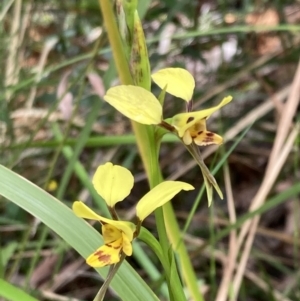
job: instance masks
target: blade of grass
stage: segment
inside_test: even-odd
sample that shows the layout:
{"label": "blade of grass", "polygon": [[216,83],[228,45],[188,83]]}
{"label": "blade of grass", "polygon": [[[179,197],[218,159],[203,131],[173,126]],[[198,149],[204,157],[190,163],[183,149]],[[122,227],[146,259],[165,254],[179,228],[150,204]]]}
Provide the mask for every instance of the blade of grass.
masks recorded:
{"label": "blade of grass", "polygon": [[[215,243],[220,240],[227,236],[230,232],[230,231],[235,230],[241,227],[245,222],[246,221],[258,215],[260,215],[285,202],[289,199],[296,196],[300,193],[300,183],[296,183],[288,189],[267,200],[266,201],[262,206],[257,209],[247,213],[237,219],[236,223],[232,224],[220,231],[216,234],[214,243]],[[201,249],[207,246],[207,244],[204,244],[201,248]]]}
{"label": "blade of grass", "polygon": [[14,301],[21,301],[19,300],[26,301],[37,301],[39,300],[31,296],[30,295],[19,288],[7,282],[3,279],[0,279],[0,296],[6,298],[7,300]]}
{"label": "blade of grass", "polygon": [[[117,146],[122,145],[131,145],[136,144],[136,137],[132,134],[127,134],[120,136],[117,135],[113,136],[93,136],[88,138],[84,146],[89,148],[94,147]],[[56,140],[49,140],[45,141],[32,141],[28,147],[33,148],[54,148],[58,146],[60,142]],[[170,134],[166,134],[162,139],[162,143],[172,143],[179,142],[179,139],[174,135]],[[64,141],[64,146],[74,146],[79,140],[70,138]],[[13,144],[7,147],[9,149],[16,149],[25,147],[28,143],[19,143],[17,144]]]}

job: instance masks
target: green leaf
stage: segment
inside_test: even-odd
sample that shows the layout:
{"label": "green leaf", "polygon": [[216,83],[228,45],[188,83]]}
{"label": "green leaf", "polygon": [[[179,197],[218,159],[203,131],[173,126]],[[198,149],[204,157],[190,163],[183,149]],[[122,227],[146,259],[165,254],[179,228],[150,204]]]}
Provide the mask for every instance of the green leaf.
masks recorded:
{"label": "green leaf", "polygon": [[7,267],[6,266],[9,260],[15,252],[18,246],[18,243],[15,241],[12,242],[8,244],[4,247],[2,249],[0,253],[0,257],[1,263],[3,267]]}
{"label": "green leaf", "polygon": [[[25,210],[39,219],[50,228],[59,235],[83,257],[85,258],[89,255],[101,245],[103,241],[99,233],[82,219],[78,218],[68,207],[52,196],[29,181],[10,170],[0,165],[0,194],[13,202]],[[145,300],[154,301],[158,301],[158,298],[144,281],[133,269],[130,265],[124,262],[112,282],[111,287],[123,300],[134,301],[141,301]],[[108,270],[107,268],[95,269],[105,279]],[[19,297],[18,300],[26,300]]]}
{"label": "green leaf", "polygon": [[7,300],[14,301],[21,301],[19,300],[26,301],[38,301],[38,299],[36,299],[33,297],[32,297],[25,292],[23,291],[19,288],[9,283],[2,279],[0,279],[0,296],[6,298]]}

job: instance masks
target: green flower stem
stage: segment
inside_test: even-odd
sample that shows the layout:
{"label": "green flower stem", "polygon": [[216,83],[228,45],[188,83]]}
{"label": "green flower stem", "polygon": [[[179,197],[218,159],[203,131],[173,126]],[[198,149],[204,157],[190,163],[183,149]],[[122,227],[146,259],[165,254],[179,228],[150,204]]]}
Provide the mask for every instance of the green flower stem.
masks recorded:
{"label": "green flower stem", "polygon": [[156,255],[160,261],[163,266],[166,273],[169,273],[170,268],[167,262],[166,262],[162,252],[161,246],[153,235],[153,234],[149,232],[150,231],[143,227],[142,228],[141,226],[140,231],[138,238],[142,241],[146,243],[152,250]]}
{"label": "green flower stem", "polygon": [[[166,259],[162,251],[161,245],[158,242],[152,234],[146,229],[142,227],[140,232],[139,239],[143,241],[152,249],[159,259],[164,269],[165,273],[168,278],[168,284],[171,286],[170,291],[170,300],[180,300],[185,301],[186,299],[183,291],[181,285],[175,285],[173,284],[176,283],[180,283],[178,272],[176,276],[176,274],[172,273],[172,271],[169,258]],[[176,277],[176,279],[173,278]]]}
{"label": "green flower stem", "polygon": [[113,1],[107,0],[99,0],[99,4],[101,8],[104,22],[108,37],[111,47],[116,67],[122,84],[133,84],[133,80],[131,76],[130,71],[128,67],[128,63],[125,54],[123,50],[123,46],[115,20],[115,16],[113,12],[111,2]]}
{"label": "green flower stem", "polygon": [[204,301],[204,299],[198,286],[197,279],[196,275],[189,257],[189,255],[185,246],[182,242],[181,234],[173,208],[170,201],[163,206],[164,218],[165,218],[168,235],[175,250],[179,255],[180,263],[180,267],[186,284],[189,289],[191,295],[193,300]]}
{"label": "green flower stem", "polygon": [[[112,9],[111,1],[105,0],[99,0],[99,2],[102,12],[104,23],[106,28],[114,59],[115,63],[120,79],[121,83],[127,85],[134,84],[129,68],[127,59],[124,51],[123,46],[115,20],[115,16]],[[131,124],[136,137],[137,143],[145,168],[149,180],[151,176],[151,169],[152,163],[147,163],[149,159],[154,157],[151,153],[151,141],[153,141],[149,136],[154,136],[153,131],[153,127],[142,125],[132,121]]]}
{"label": "green flower stem", "polygon": [[126,256],[123,252],[122,254],[119,262],[113,266],[110,267],[107,277],[104,282],[102,286],[95,297],[93,301],[103,301],[107,290],[112,280],[115,275],[126,257]]}
{"label": "green flower stem", "polygon": [[[132,121],[132,127],[135,134],[137,143],[149,182],[151,188],[152,188],[161,182],[161,174],[158,162],[157,150],[153,126],[145,126]],[[99,2],[102,12],[103,17],[115,62],[118,73],[122,84],[133,84],[133,80],[131,76],[125,53],[124,52],[122,43],[115,20],[115,17],[111,6],[111,2],[107,0],[99,0]],[[197,287],[197,280],[184,244],[180,244],[178,250],[179,254],[180,254],[181,266],[186,283],[190,291],[193,300],[204,300],[200,292]],[[180,232],[174,212],[170,203],[169,203],[162,208],[166,219],[169,237],[173,244],[176,245],[180,239]],[[157,223],[157,227],[164,256],[169,256],[165,253],[168,240],[164,241],[162,240],[166,237],[165,232],[164,219],[160,208],[156,213]]]}

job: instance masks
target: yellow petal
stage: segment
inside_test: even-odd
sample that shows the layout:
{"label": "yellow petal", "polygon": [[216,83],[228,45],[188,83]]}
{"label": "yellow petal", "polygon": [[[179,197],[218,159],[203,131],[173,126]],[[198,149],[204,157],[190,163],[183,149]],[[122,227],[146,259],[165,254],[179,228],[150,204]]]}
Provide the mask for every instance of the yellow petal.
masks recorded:
{"label": "yellow petal", "polygon": [[189,130],[186,130],[182,138],[183,141],[185,145],[190,145],[193,141],[193,139],[192,138]]}
{"label": "yellow petal", "polygon": [[220,136],[212,132],[206,131],[201,131],[201,133],[200,131],[195,139],[194,137],[194,141],[197,145],[202,146],[206,146],[208,145],[215,144],[219,145],[223,143],[223,138]]}
{"label": "yellow petal", "polygon": [[189,190],[193,190],[194,188],[193,186],[187,183],[178,181],[166,181],[161,183],[148,192],[138,203],[136,207],[136,213],[138,218],[142,221],[151,213],[157,208],[163,205],[174,197],[178,193],[182,190],[188,191]]}
{"label": "yellow petal", "polygon": [[113,226],[122,232],[127,236],[130,241],[132,241],[134,232],[136,231],[136,227],[133,223],[125,221],[117,221],[106,218],[103,217],[97,214],[82,202],[80,201],[76,201],[75,203],[74,201],[72,208],[75,214],[80,217],[88,219],[96,220],[100,221],[103,224],[108,224]]}
{"label": "yellow petal", "polygon": [[109,223],[114,226],[122,232],[122,234],[126,235],[126,236],[130,242],[131,241],[133,240],[133,236],[136,230],[136,225],[130,222],[125,221],[121,221],[107,220],[108,222]]}
{"label": "yellow petal", "polygon": [[153,74],[152,77],[153,81],[162,89],[167,85],[166,91],[169,93],[186,101],[190,101],[192,97],[195,86],[195,82],[193,77],[187,70],[180,68],[167,68],[159,71]]}
{"label": "yellow petal", "polygon": [[122,249],[122,245],[120,240],[116,245],[115,247],[104,245],[99,248],[92,254],[86,259],[87,264],[93,267],[102,267],[108,265],[114,264],[120,261],[120,253]]}
{"label": "yellow petal", "polygon": [[75,201],[73,204],[72,208],[75,214],[79,217],[85,218],[87,219],[96,220],[100,221],[102,217],[101,216],[97,214],[82,202],[80,201]]}
{"label": "yellow petal", "polygon": [[125,85],[120,85],[109,89],[104,97],[106,101],[120,112],[127,117],[137,122],[148,125],[153,124],[159,124],[162,119],[162,106],[153,94],[145,89],[137,86]]}
{"label": "yellow petal", "polygon": [[228,96],[224,98],[220,104],[214,107],[194,112],[177,114],[172,119],[171,124],[177,129],[179,137],[183,137],[184,134],[187,129],[193,126],[202,119],[207,118],[213,113],[218,110],[222,107],[227,104],[232,100],[232,96]]}
{"label": "yellow petal", "polygon": [[132,247],[131,240],[130,242],[128,238],[123,232],[122,234],[123,240],[123,244],[122,249],[123,247],[123,251],[127,256],[131,256],[132,254]]}
{"label": "yellow petal", "polygon": [[105,244],[108,244],[113,242],[114,241],[118,240],[122,237],[122,233],[120,230],[113,226],[109,224],[106,224],[102,225],[102,234],[104,241]]}
{"label": "yellow petal", "polygon": [[106,164],[99,166],[94,175],[93,179],[93,183],[94,187],[100,196],[104,199],[108,206],[113,208],[116,203],[122,200],[128,196],[132,188],[134,183],[134,179],[130,171],[123,167],[122,166],[114,165],[110,162],[106,163]]}

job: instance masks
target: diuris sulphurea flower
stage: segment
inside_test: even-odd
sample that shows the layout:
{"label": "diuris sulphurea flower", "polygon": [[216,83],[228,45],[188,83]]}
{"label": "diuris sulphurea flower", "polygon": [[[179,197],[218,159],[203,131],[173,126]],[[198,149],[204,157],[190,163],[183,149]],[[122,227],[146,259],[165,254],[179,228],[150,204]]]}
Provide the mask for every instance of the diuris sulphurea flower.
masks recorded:
{"label": "diuris sulphurea flower", "polygon": [[[156,209],[172,199],[178,193],[182,190],[188,191],[195,188],[190,184],[178,181],[165,181],[156,186],[140,199],[136,206],[137,224],[127,221],[115,220],[103,217],[96,213],[82,202],[78,201],[74,202],[73,207],[74,213],[79,217],[87,219],[96,220],[100,222],[102,226],[102,233],[104,244],[89,256],[86,261],[91,267],[101,267],[114,264],[120,262],[120,257],[123,253],[127,256],[132,256],[132,241],[138,234],[142,221]],[[99,166],[93,178],[93,184],[99,195],[103,198],[110,209],[114,209],[116,203],[122,201],[129,195],[134,183],[134,179],[130,171],[123,167],[109,163]]]}
{"label": "diuris sulphurea flower", "polygon": [[202,110],[191,112],[192,97],[195,85],[194,77],[186,70],[181,68],[167,68],[154,73],[152,76],[153,81],[162,89],[168,93],[182,99],[187,102],[188,112],[177,114],[171,118],[164,119],[162,114],[163,110],[160,101],[149,91],[140,87],[128,85],[122,85],[110,88],[103,98],[125,116],[137,122],[148,125],[155,125],[160,126],[177,135],[181,140],[200,166],[206,187],[209,206],[212,201],[212,187],[214,187],[222,199],[223,197],[222,193],[217,183],[205,165],[202,159],[199,150],[195,148],[195,145],[202,146],[213,144],[221,145],[224,139],[217,134],[207,130],[206,121],[212,114],[227,104],[233,99],[230,95],[226,97],[216,106]]}

